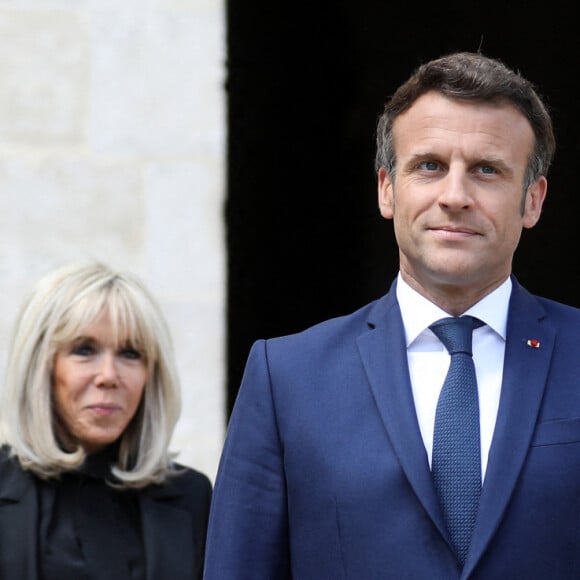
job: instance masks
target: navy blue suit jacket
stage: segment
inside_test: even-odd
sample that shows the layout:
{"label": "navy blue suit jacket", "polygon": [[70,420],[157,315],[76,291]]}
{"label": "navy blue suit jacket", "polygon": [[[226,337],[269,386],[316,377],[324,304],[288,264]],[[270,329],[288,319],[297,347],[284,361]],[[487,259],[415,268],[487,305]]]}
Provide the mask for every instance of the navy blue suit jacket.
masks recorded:
{"label": "navy blue suit jacket", "polygon": [[[528,294],[513,278],[500,405],[472,545],[463,571],[454,558],[440,511],[414,409],[401,316],[393,286],[386,296],[349,316],[330,320],[295,335],[254,343],[231,419],[214,491],[207,546],[205,580],[444,580],[463,579],[510,580],[580,579],[580,310]],[[539,349],[529,345],[529,340],[539,341]]]}

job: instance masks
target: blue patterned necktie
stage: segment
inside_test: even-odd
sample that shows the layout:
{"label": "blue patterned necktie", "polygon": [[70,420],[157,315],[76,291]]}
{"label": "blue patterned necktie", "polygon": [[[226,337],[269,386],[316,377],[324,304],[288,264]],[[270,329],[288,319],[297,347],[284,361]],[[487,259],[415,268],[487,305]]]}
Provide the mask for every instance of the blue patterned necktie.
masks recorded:
{"label": "blue patterned necktie", "polygon": [[438,400],[435,420],[432,463],[432,474],[448,531],[459,561],[463,565],[467,555],[477,514],[481,487],[481,467],[479,413],[477,383],[472,354],[472,331],[484,323],[470,316],[444,318],[433,323],[430,328],[445,346],[451,356],[450,366]]}

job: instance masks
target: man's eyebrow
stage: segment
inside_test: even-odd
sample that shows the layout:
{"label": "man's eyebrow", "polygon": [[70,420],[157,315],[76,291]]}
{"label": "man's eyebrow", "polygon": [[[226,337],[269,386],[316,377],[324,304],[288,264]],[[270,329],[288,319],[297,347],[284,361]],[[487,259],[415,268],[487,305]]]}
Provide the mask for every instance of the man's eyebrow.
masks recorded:
{"label": "man's eyebrow", "polygon": [[405,165],[414,164],[421,161],[432,160],[437,160],[441,157],[435,153],[431,151],[425,151],[423,152],[418,152],[414,153],[407,158],[404,163]]}

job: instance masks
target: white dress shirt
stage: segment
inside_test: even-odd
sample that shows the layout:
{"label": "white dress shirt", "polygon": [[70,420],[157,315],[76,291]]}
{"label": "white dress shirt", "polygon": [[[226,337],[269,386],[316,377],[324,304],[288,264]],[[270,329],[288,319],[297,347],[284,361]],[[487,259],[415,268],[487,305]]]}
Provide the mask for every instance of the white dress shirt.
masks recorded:
{"label": "white dress shirt", "polygon": [[[430,465],[431,464],[435,415],[438,398],[450,363],[450,356],[442,343],[428,327],[437,320],[450,315],[428,300],[405,283],[399,272],[396,289],[405,331],[408,361],[413,395],[418,422]],[[482,475],[484,480],[490,448],[497,416],[502,381],[508,309],[512,286],[510,277],[504,283],[465,312],[482,320],[486,324],[473,332],[473,356],[478,384],[480,424]]]}

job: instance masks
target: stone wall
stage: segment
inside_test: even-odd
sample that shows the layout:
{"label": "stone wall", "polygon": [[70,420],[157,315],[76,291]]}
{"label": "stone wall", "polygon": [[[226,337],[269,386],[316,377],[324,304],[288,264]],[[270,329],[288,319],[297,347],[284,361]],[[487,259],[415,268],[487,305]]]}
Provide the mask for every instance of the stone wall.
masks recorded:
{"label": "stone wall", "polygon": [[224,333],[225,265],[222,215],[224,192],[224,15],[221,3],[211,0],[0,0],[0,287],[4,304],[0,312],[0,364],[3,371],[11,328],[23,295],[42,274],[70,260],[92,256],[140,275],[161,304],[173,334],[183,386],[184,410],[173,441],[181,462],[199,468],[214,479],[224,434]]}

